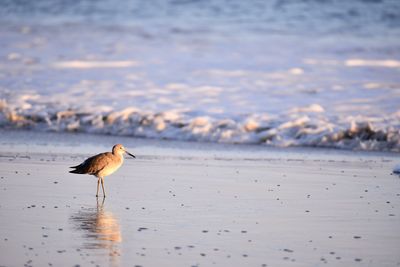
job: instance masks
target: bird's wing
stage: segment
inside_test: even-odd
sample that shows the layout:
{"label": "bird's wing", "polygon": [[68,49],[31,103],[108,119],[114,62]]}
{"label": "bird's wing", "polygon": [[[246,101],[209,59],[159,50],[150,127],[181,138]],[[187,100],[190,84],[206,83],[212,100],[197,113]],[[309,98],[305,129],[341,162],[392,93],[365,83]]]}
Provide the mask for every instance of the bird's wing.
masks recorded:
{"label": "bird's wing", "polygon": [[102,170],[105,167],[112,161],[112,153],[108,152],[104,153],[102,153],[89,158],[82,163],[79,167],[80,169],[81,167],[83,171],[88,174],[95,174]]}

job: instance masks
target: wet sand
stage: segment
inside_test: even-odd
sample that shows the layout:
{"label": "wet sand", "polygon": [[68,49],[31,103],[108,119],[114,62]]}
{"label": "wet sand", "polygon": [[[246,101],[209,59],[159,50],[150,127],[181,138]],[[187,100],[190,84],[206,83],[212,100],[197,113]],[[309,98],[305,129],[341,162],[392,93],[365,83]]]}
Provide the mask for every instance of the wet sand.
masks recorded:
{"label": "wet sand", "polygon": [[[400,177],[391,173],[393,166],[399,163],[398,154],[349,152],[318,149],[274,149],[266,147],[217,145],[144,140],[120,137],[0,131],[0,266],[244,266],[400,266]],[[119,171],[105,179],[108,198],[96,200],[96,179],[90,176],[68,174],[68,167],[81,162],[85,157],[108,150],[116,142],[121,142],[137,156],[137,160],[127,159]]]}

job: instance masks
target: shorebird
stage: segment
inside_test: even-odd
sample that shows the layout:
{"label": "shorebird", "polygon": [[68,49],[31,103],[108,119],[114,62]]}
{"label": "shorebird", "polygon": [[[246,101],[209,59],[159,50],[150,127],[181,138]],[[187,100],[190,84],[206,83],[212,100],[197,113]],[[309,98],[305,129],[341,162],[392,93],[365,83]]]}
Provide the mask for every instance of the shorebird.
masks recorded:
{"label": "shorebird", "polygon": [[113,173],[120,168],[122,164],[124,159],[123,154],[125,153],[135,158],[135,156],[127,151],[121,144],[117,144],[112,147],[112,152],[107,152],[96,155],[91,157],[87,159],[82,163],[78,165],[70,167],[75,169],[69,172],[71,173],[78,174],[86,174],[93,175],[98,178],[97,186],[97,190],[96,197],[98,197],[100,183],[101,183],[103,192],[103,197],[107,197],[106,196],[104,185],[104,178],[109,175]]}

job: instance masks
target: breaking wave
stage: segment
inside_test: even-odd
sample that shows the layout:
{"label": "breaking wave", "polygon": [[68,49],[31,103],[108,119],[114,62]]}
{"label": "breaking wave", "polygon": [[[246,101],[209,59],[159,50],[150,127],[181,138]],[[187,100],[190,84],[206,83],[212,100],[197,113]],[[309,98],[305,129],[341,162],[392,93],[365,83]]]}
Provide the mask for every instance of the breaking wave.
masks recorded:
{"label": "breaking wave", "polygon": [[10,105],[4,99],[0,101],[0,126],[44,131],[78,132],[173,140],[249,144],[262,144],[283,147],[297,146],[316,147],[325,147],[356,150],[367,150],[400,152],[400,111],[384,118],[378,118],[358,116],[350,116],[342,118],[328,118],[320,112],[323,108],[316,104],[276,116],[271,116],[267,114],[259,114],[245,115],[233,117],[219,118],[208,115],[204,116],[197,116],[192,112],[181,110],[171,110],[163,112],[153,112],[131,107],[120,110],[91,110],[87,108],[78,109],[68,108],[57,108],[58,104],[54,103],[35,103],[21,101],[18,106]]}

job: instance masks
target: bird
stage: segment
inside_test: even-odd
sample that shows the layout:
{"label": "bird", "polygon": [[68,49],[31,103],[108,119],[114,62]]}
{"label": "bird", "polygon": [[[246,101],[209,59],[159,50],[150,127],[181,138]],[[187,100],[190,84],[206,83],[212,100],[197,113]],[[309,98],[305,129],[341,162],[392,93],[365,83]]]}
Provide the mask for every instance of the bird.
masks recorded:
{"label": "bird", "polygon": [[129,153],[122,144],[117,144],[112,147],[112,152],[107,152],[98,154],[94,156],[87,158],[85,161],[78,165],[69,167],[75,169],[68,172],[75,174],[86,174],[93,175],[98,178],[97,185],[97,190],[96,197],[100,196],[99,195],[99,186],[101,182],[103,193],[103,198],[105,198],[106,194],[104,186],[104,178],[109,175],[113,173],[120,168],[123,163],[124,159],[123,155],[125,153],[134,158],[136,158],[133,154]]}

